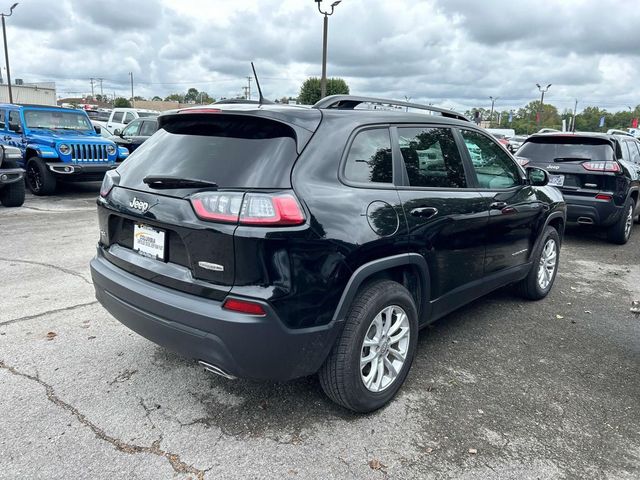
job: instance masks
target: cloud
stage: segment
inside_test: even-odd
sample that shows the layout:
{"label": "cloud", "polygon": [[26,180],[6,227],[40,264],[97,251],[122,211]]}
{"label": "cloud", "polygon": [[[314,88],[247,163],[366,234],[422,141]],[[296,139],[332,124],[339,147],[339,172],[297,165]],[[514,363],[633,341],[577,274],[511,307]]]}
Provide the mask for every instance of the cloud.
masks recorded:
{"label": "cloud", "polygon": [[[461,0],[344,0],[329,19],[328,75],[345,77],[353,93],[405,98],[464,109],[489,104],[488,96],[498,97],[497,108],[517,108],[539,97],[535,83],[553,84],[545,99],[563,109],[579,98],[580,104],[619,109],[639,103],[640,49],[635,48],[640,12],[624,0],[565,0],[507,2],[494,0],[472,2]],[[24,0],[7,21],[13,77],[34,81],[56,80],[60,96],[90,92],[89,78],[103,78],[103,90],[129,96],[129,71],[134,73],[135,93],[149,97],[183,91],[192,86],[218,97],[239,95],[251,72],[249,62],[255,61],[264,93],[272,98],[296,94],[305,78],[320,75],[322,48],[322,17],[311,0],[233,0],[141,0],[134,3],[117,0],[107,2]]]}

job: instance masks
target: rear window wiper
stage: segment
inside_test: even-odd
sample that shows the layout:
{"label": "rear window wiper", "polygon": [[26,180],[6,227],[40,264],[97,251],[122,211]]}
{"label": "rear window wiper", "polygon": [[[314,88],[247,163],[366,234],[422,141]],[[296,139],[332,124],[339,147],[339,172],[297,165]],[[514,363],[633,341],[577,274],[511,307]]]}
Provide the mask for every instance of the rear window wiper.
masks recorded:
{"label": "rear window wiper", "polygon": [[173,176],[149,175],[144,178],[143,182],[153,188],[159,189],[166,188],[187,188],[191,187],[195,188],[200,187],[211,187],[216,188],[219,186],[214,182],[195,179],[177,177]]}
{"label": "rear window wiper", "polygon": [[589,161],[593,160],[591,158],[583,157],[560,157],[552,159],[555,162],[559,162],[578,161]]}

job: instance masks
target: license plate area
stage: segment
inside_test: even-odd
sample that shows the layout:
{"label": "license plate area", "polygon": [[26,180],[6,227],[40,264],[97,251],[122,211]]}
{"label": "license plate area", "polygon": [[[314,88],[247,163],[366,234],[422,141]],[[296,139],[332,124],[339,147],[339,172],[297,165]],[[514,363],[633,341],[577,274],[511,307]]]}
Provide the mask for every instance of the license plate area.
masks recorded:
{"label": "license plate area", "polygon": [[549,176],[549,180],[548,184],[553,186],[560,187],[564,185],[565,176],[563,175],[556,175],[550,174]]}
{"label": "license plate area", "polygon": [[164,261],[165,257],[165,231],[157,229],[141,223],[134,223],[133,246],[133,250],[144,256]]}

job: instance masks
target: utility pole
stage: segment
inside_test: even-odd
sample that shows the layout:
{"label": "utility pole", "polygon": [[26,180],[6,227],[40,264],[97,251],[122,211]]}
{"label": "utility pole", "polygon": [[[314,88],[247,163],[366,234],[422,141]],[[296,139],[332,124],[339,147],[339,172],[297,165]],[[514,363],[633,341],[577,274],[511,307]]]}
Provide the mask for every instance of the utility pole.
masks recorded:
{"label": "utility pole", "polygon": [[104,97],[103,90],[103,78],[98,78],[97,80],[99,83],[100,87],[100,91],[101,97],[105,98]]}
{"label": "utility pole", "polygon": [[540,110],[538,117],[539,117],[537,122],[539,126],[542,124],[542,120],[544,100],[544,95],[549,89],[552,85],[553,84],[549,84],[544,88],[541,87],[540,84],[536,84],[536,85],[541,93]]}
{"label": "utility pole", "polygon": [[246,89],[246,98],[250,100],[251,98],[251,85],[252,77],[247,75],[248,85]]}
{"label": "utility pole", "polygon": [[243,94],[244,98],[246,99],[250,98],[247,96],[249,95],[248,90],[249,87],[247,86],[243,86],[242,88],[244,93]]}
{"label": "utility pole", "polygon": [[91,96],[93,100],[94,97],[94,78],[90,78],[91,92]]}
{"label": "utility pole", "polygon": [[5,55],[6,68],[7,72],[7,81],[9,97],[9,103],[13,103],[12,89],[10,72],[8,51],[7,44],[6,30],[5,23],[5,17],[8,17],[12,15],[13,11],[18,4],[19,3],[14,3],[10,8],[10,13],[8,14],[1,13],[0,15],[2,18],[2,25],[4,45]]}
{"label": "utility pole", "polygon": [[326,74],[327,54],[327,45],[328,23],[328,17],[332,15],[336,6],[342,1],[340,0],[334,1],[331,5],[331,11],[323,11],[320,6],[322,0],[313,0],[317,3],[318,11],[324,16],[323,27],[323,49],[322,66],[321,89],[321,98],[324,98],[326,95],[326,88],[327,78]]}
{"label": "utility pole", "polygon": [[132,106],[135,107],[134,93],[133,78],[133,72],[129,72],[130,77],[131,89],[131,98]]}
{"label": "utility pole", "polygon": [[575,99],[575,101],[573,113],[571,131],[574,132],[575,132],[576,128],[576,118],[578,102],[578,99]]}

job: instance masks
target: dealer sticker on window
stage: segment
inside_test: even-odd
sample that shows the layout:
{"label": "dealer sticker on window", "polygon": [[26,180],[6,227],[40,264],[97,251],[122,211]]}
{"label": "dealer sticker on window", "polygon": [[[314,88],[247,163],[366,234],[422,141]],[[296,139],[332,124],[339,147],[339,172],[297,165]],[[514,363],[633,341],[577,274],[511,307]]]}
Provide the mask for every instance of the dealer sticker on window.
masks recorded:
{"label": "dealer sticker on window", "polygon": [[155,259],[164,260],[165,242],[165,232],[153,228],[142,224],[135,224],[134,228],[133,249],[143,255]]}
{"label": "dealer sticker on window", "polygon": [[563,175],[551,175],[553,174],[549,175],[549,180],[548,184],[554,186],[560,187],[564,185],[565,176]]}

